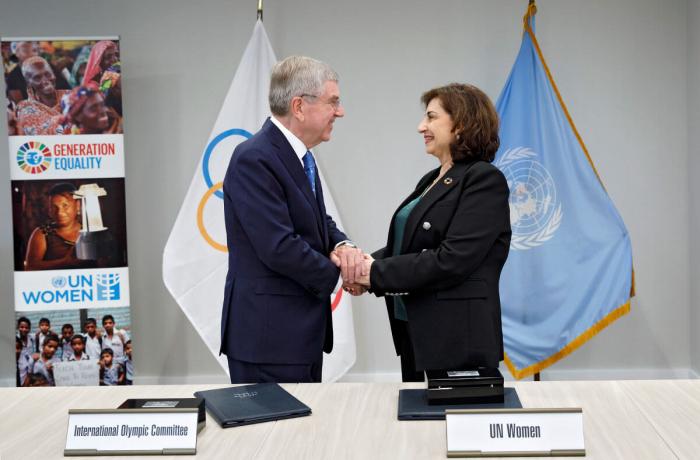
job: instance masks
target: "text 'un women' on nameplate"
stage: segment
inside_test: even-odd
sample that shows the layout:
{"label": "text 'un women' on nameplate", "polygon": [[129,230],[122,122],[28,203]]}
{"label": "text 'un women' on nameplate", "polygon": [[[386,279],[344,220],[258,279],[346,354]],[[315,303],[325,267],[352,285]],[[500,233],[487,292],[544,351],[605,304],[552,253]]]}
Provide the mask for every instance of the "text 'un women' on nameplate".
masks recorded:
{"label": "text 'un women' on nameplate", "polygon": [[446,411],[447,457],[540,456],[585,456],[583,429],[583,414],[581,408],[560,408],[556,409],[458,409]]}

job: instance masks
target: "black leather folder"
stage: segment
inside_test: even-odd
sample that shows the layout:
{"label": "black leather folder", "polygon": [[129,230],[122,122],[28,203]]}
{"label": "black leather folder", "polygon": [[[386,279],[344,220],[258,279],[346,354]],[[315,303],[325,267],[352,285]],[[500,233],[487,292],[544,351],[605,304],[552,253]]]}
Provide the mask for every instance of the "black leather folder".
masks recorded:
{"label": "black leather folder", "polygon": [[206,420],[204,401],[199,398],[151,398],[149,399],[128,399],[121,404],[117,409],[150,409],[154,410],[163,409],[172,409],[174,410],[186,408],[198,408],[198,432],[202,430],[205,426]]}
{"label": "black leather folder", "polygon": [[311,415],[311,409],[290,394],[276,383],[262,383],[195,392],[196,397],[204,399],[207,411],[224,428]]}
{"label": "black leather folder", "polygon": [[451,404],[439,405],[429,404],[426,393],[427,389],[403,389],[399,391],[398,406],[398,420],[404,421],[411,420],[445,420],[445,409],[503,409],[522,408],[522,405],[514,388],[504,387],[504,399],[502,403],[460,404],[459,405]]}

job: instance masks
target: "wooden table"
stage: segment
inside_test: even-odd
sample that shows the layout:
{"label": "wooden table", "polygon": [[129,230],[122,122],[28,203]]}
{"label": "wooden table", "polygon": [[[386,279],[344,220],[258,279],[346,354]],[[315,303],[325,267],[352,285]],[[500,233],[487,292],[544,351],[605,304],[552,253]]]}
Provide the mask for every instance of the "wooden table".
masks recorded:
{"label": "wooden table", "polygon": [[[397,421],[397,397],[399,388],[420,388],[422,384],[378,383],[336,383],[332,384],[284,384],[287,390],[312,408],[312,416],[222,430],[213,419],[207,417],[207,427],[199,434],[197,458],[214,459],[446,459],[445,421]],[[524,408],[583,407],[585,445],[588,459],[635,459],[700,458],[700,381],[686,380],[663,381],[506,382],[516,388]],[[0,388],[0,460],[62,458],[69,408],[114,408],[128,398],[191,397],[194,391],[221,387],[223,385],[185,385],[179,386],[90,387],[74,388]],[[186,457],[166,457],[178,460]]]}

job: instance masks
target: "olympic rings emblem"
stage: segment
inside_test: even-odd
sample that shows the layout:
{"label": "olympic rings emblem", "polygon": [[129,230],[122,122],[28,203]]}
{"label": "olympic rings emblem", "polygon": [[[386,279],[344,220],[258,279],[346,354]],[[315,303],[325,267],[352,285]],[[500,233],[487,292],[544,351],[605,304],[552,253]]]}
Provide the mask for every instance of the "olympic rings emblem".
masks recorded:
{"label": "olympic rings emblem", "polygon": [[331,304],[331,309],[333,313],[339,304],[344,292],[342,288],[340,288],[336,293]]}
{"label": "olympic rings emblem", "polygon": [[207,146],[202,161],[202,169],[203,177],[207,187],[207,190],[200,201],[197,210],[197,225],[201,235],[208,244],[216,250],[224,252],[228,252],[227,246],[214,240],[208,232],[204,223],[203,216],[204,207],[211,196],[214,195],[223,200],[223,194],[221,190],[223,186],[223,182],[213,183],[209,168],[209,161],[216,147],[220,142],[228,137],[237,135],[248,139],[252,137],[252,134],[246,130],[240,129],[230,129],[218,134]]}
{"label": "olympic rings emblem", "polygon": [[224,252],[228,252],[227,246],[216,241],[211,237],[206,228],[204,223],[203,216],[204,208],[209,198],[223,187],[223,182],[218,182],[208,189],[200,201],[197,210],[197,225],[201,235],[210,246],[219,251]]}
{"label": "olympic rings emblem", "polygon": [[[215,186],[212,180],[209,169],[209,160],[215,148],[220,142],[226,138],[234,135],[238,135],[248,139],[252,138],[252,134],[246,130],[240,129],[230,129],[219,134],[208,144],[203,157],[202,166],[204,179],[208,189],[210,189]],[[214,194],[219,198],[223,200],[223,193],[217,189]]]}

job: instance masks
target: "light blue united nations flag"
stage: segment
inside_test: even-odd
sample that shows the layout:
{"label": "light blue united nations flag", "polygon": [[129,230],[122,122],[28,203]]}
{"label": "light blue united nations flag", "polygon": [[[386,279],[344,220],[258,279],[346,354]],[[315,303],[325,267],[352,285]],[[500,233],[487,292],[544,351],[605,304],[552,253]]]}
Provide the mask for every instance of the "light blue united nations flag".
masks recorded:
{"label": "light blue united nations flag", "polygon": [[506,365],[517,379],[540,371],[572,352],[610,323],[629,311],[633,287],[632,253],[629,236],[622,220],[602,184],[545,63],[534,34],[535,5],[531,4],[525,17],[525,29],[520,50],[507,82],[496,105],[501,119],[501,145],[494,162],[506,176],[510,190],[510,219],[513,233],[510,252],[500,280]]}

